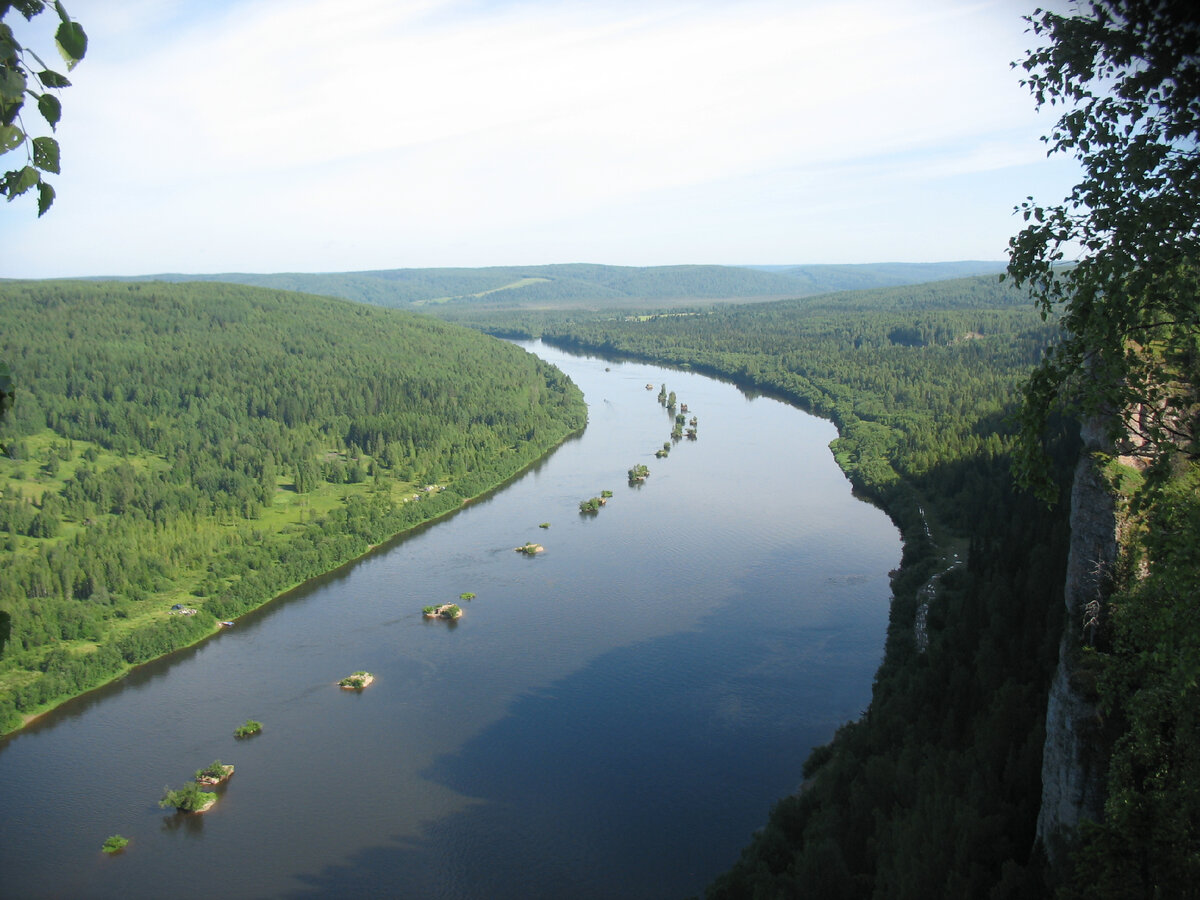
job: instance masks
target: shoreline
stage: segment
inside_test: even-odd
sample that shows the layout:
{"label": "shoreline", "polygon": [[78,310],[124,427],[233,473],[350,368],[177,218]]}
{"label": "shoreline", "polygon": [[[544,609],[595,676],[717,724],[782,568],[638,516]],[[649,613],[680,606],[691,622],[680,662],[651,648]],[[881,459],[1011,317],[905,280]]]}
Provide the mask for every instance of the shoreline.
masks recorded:
{"label": "shoreline", "polygon": [[[414,524],[373,545],[369,544],[364,552],[340,562],[323,572],[290,585],[242,613],[238,618],[251,614],[305,586],[313,583],[361,561],[406,535],[419,529],[432,526],[443,519],[455,514],[482,497],[502,489],[510,482],[520,477],[545,459],[572,438],[582,433],[587,427],[586,420],[583,427],[565,433],[544,452],[488,487],[469,497],[463,498],[458,505]],[[28,727],[71,702],[108,687],[120,681],[139,668],[161,662],[174,654],[196,647],[226,630],[215,621],[211,630],[190,641],[151,659],[134,664],[127,664],[115,674],[76,693],[64,696],[49,706],[31,713],[17,713],[22,718],[19,724],[7,731],[0,731],[0,749],[10,739],[23,733]]]}

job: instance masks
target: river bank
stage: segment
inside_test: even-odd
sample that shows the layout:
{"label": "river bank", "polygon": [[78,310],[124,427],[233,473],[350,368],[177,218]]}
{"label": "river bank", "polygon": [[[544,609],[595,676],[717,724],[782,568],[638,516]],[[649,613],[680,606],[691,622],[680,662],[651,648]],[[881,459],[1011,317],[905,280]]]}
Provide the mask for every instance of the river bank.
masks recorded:
{"label": "river bank", "polygon": [[[184,867],[236,866],[240,877],[222,888],[236,897],[386,893],[399,896],[633,898],[694,895],[733,859],[773,802],[796,787],[805,755],[863,709],[881,656],[888,615],[888,577],[901,555],[896,529],[878,509],[855,498],[828,450],[834,428],[773,399],[749,399],[726,383],[651,366],[577,357],[530,345],[579,384],[589,403],[588,430],[496,493],[240,619],[236,627],[68,705],[0,745],[0,827],[9,838],[0,847],[7,888],[23,896],[148,896]],[[180,754],[199,759],[238,757],[238,790],[203,820],[165,818],[143,801],[177,777]],[[703,441],[679,443],[666,461],[653,461],[672,420],[643,385],[668,380],[706,424]],[[418,611],[433,598],[459,598],[467,590],[476,596],[457,627],[431,626]],[[118,830],[139,847],[115,866],[95,867],[97,841]],[[602,515],[580,517],[577,503],[607,484],[617,488]],[[379,677],[361,694],[329,685],[357,668]],[[231,730],[250,715],[270,725],[253,741],[236,742]],[[624,484],[625,469],[639,461],[652,465],[655,474],[639,489]],[[295,817],[296,784],[320,817]],[[529,540],[547,547],[532,561],[511,549]],[[739,479],[730,491],[730,473],[749,470],[788,476]],[[87,810],[67,801],[83,790],[100,792]],[[178,886],[181,898],[203,893],[199,883]]]}
{"label": "river bank", "polygon": [[[327,568],[273,587],[267,592],[240,602],[236,609],[209,610],[204,598],[189,597],[197,611],[193,616],[175,618],[191,627],[186,630],[178,629],[169,644],[161,651],[132,662],[120,661],[116,668],[88,680],[76,689],[64,692],[6,722],[0,719],[0,738],[19,732],[64,704],[125,678],[139,668],[208,641],[225,630],[221,623],[259,609],[312,583],[344,571],[405,536],[428,527],[493,494],[543,461],[564,443],[582,434],[583,428],[562,433],[555,442],[536,457],[523,461],[514,470],[503,472],[467,497],[457,492],[453,483],[442,485],[440,490],[411,501],[402,508],[409,522],[402,529],[390,530],[372,542],[361,541],[344,554],[330,561]],[[161,598],[162,616],[170,615],[166,608],[174,592]],[[97,653],[103,645],[91,644],[84,652]],[[421,511],[416,517],[411,514],[414,509]]]}

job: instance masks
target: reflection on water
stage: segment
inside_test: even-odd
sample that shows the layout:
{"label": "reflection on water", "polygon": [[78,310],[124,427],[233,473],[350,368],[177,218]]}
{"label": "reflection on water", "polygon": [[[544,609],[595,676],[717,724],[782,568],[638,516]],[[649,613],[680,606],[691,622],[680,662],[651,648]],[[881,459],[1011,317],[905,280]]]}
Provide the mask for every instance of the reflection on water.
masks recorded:
{"label": "reflection on water", "polygon": [[[570,374],[590,400],[589,428],[499,491],[239,620],[236,627],[65,706],[0,746],[0,896],[220,896],[657,897],[692,894],[732,862],[775,798],[795,789],[807,751],[866,705],[887,622],[887,572],[899,559],[898,535],[880,512],[854,499],[826,449],[834,429],[768,398],[748,399],[730,385],[690,373],[563,353],[540,345],[535,350]],[[201,816],[162,815],[156,799],[216,757],[238,766],[215,808]],[[667,459],[655,459],[673,423],[644,384],[665,382],[700,420],[700,439],[675,443]],[[458,599],[473,592],[458,622],[425,621],[421,608]],[[363,692],[340,692],[335,681],[361,668],[378,676]],[[132,840],[119,859],[99,859],[102,840],[117,832]],[[579,516],[578,503],[608,488],[615,495],[597,515]],[[262,735],[238,742],[231,733],[249,717],[264,723]],[[644,486],[627,487],[625,471],[640,462],[652,470]],[[529,540],[547,547],[533,558],[511,551]]]}

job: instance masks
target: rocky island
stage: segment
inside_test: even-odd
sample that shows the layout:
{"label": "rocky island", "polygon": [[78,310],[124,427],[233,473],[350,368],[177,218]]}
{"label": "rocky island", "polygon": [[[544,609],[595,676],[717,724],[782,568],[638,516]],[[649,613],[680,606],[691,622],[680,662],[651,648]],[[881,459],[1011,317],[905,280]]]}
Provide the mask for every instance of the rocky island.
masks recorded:
{"label": "rocky island", "polygon": [[231,764],[222,764],[220,760],[216,760],[206,768],[196,771],[195,776],[196,783],[206,786],[214,786],[227,780],[234,772],[235,767]]}
{"label": "rocky island", "polygon": [[349,690],[356,690],[364,688],[373,682],[375,677],[371,673],[360,670],[340,680],[338,684],[341,688]]}

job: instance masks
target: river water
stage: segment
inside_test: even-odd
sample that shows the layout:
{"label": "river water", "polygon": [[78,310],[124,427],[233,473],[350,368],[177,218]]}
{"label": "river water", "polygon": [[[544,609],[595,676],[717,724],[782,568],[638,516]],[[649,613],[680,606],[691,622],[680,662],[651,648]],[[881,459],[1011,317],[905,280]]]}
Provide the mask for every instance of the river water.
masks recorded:
{"label": "river water", "polygon": [[[866,708],[889,614],[887,573],[900,559],[899,534],[881,511],[854,498],[827,447],[834,427],[778,402],[693,373],[575,355],[533,342],[524,346],[568,372],[590,404],[587,430],[492,496],[242,618],[233,628],[70,703],[0,745],[0,897],[138,897],[679,898],[694,894],[734,861],[775,800],[797,788],[808,751]],[[167,813],[157,798],[217,758],[237,767],[214,809],[200,817]],[[698,419],[698,440],[677,442],[666,460],[653,457],[669,436],[673,420],[655,398],[664,382]],[[453,601],[473,592],[458,623],[423,620],[422,606]],[[378,676],[363,692],[339,691],[334,682],[361,668]],[[578,503],[607,489],[615,495],[597,515],[580,515]],[[106,858],[99,846],[115,832],[131,839],[125,853]],[[239,742],[231,732],[249,717],[265,723],[262,734]],[[629,487],[625,471],[638,462],[652,470],[643,486]],[[528,540],[546,547],[533,558],[512,551]]]}

